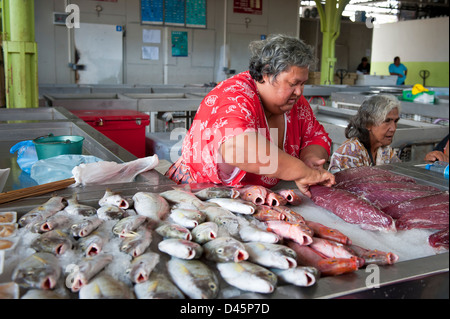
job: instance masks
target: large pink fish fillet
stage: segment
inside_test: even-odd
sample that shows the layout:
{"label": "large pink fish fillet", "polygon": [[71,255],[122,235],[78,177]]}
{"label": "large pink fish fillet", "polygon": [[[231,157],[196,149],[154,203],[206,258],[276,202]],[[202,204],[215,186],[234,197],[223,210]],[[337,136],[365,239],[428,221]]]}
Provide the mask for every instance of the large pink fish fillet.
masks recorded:
{"label": "large pink fish fillet", "polygon": [[315,204],[330,211],[348,223],[359,225],[362,229],[386,232],[396,232],[395,224],[391,216],[387,215],[379,209],[362,198],[356,195],[344,190],[336,188],[318,185],[310,186],[311,198]]}
{"label": "large pink fish fillet", "polygon": [[443,204],[447,204],[448,208],[449,200],[449,191],[444,191],[439,193],[438,193],[416,198],[399,203],[386,207],[382,209],[385,213],[396,219],[400,218],[404,213],[407,213],[415,209],[422,209],[420,208],[426,209],[430,207]]}
{"label": "large pink fish fillet", "polygon": [[428,241],[431,247],[432,247],[438,250],[443,249],[448,250],[449,248],[449,227],[447,227],[447,228],[437,232],[429,236]]}
{"label": "large pink fish fillet", "polygon": [[405,213],[396,220],[396,229],[403,230],[417,228],[428,228],[441,230],[449,227],[449,207],[448,203],[443,203],[445,204],[415,209]]}

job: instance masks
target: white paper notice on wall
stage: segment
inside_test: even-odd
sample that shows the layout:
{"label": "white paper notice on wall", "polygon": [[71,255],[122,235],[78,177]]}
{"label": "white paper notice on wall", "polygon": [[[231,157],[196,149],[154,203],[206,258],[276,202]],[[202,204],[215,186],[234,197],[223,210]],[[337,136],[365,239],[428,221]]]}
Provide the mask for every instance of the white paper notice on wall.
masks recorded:
{"label": "white paper notice on wall", "polygon": [[142,59],[147,60],[159,60],[159,47],[149,46],[143,46],[142,49]]}
{"label": "white paper notice on wall", "polygon": [[161,30],[155,29],[143,29],[143,42],[146,43],[161,43]]}

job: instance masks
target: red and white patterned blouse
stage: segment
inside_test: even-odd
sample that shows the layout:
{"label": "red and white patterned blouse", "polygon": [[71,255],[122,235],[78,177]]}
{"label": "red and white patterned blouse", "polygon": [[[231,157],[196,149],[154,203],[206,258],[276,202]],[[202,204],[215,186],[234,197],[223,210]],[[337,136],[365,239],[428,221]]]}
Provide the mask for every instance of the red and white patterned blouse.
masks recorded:
{"label": "red and white patterned blouse", "polygon": [[[236,75],[218,84],[204,99],[201,103],[191,126],[183,142],[181,156],[169,169],[165,175],[178,183],[212,183],[238,187],[244,185],[262,185],[270,188],[278,183],[278,179],[246,172],[227,164],[221,163],[221,156],[219,152],[220,145],[228,139],[245,132],[258,132],[271,141],[270,130],[259,97],[256,84],[247,71]],[[305,98],[301,97],[291,110],[285,113],[285,130],[283,150],[287,153],[298,158],[301,150],[307,146],[313,144],[323,146],[330,155],[331,140],[321,124],[317,121],[309,104]]]}

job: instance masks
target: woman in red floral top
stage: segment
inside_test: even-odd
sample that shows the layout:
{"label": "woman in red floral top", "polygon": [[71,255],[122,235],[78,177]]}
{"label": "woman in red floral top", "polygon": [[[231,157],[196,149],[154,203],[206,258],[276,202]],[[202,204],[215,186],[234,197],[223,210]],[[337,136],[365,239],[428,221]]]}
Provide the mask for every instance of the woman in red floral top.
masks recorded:
{"label": "woman in red floral top", "polygon": [[274,35],[265,40],[252,42],[250,46],[252,53],[249,71],[238,74],[218,84],[202,101],[183,143],[181,156],[165,174],[178,183],[212,183],[238,187],[244,185],[262,185],[269,188],[277,184],[279,180],[294,181],[302,193],[310,197],[309,186],[316,184],[331,186],[334,182],[334,176],[322,168],[330,154],[331,140],[321,124],[316,119],[307,101],[303,96],[304,83],[308,80],[309,68],[315,59],[311,49],[302,41],[296,38],[282,35]]}

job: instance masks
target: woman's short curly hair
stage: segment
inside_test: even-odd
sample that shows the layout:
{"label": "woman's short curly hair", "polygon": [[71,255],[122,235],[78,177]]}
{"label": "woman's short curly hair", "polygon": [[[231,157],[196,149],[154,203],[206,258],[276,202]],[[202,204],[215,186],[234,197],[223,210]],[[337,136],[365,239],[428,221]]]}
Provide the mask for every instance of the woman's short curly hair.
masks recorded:
{"label": "woman's short curly hair", "polygon": [[397,107],[399,114],[401,111],[401,103],[395,96],[388,94],[378,94],[380,95],[375,95],[363,101],[356,114],[350,118],[349,124],[345,130],[345,134],[346,138],[351,138],[356,137],[362,143],[367,146],[370,145],[369,131],[366,127],[374,125],[377,126],[383,123],[386,118],[387,114]]}
{"label": "woman's short curly hair", "polygon": [[281,72],[288,71],[290,67],[294,66],[308,68],[312,67],[316,62],[312,47],[301,40],[295,37],[279,34],[268,36],[266,40],[254,41],[250,43],[249,47],[251,54],[249,69],[250,74],[255,81],[262,82],[264,74],[265,75],[271,76],[274,82]]}

